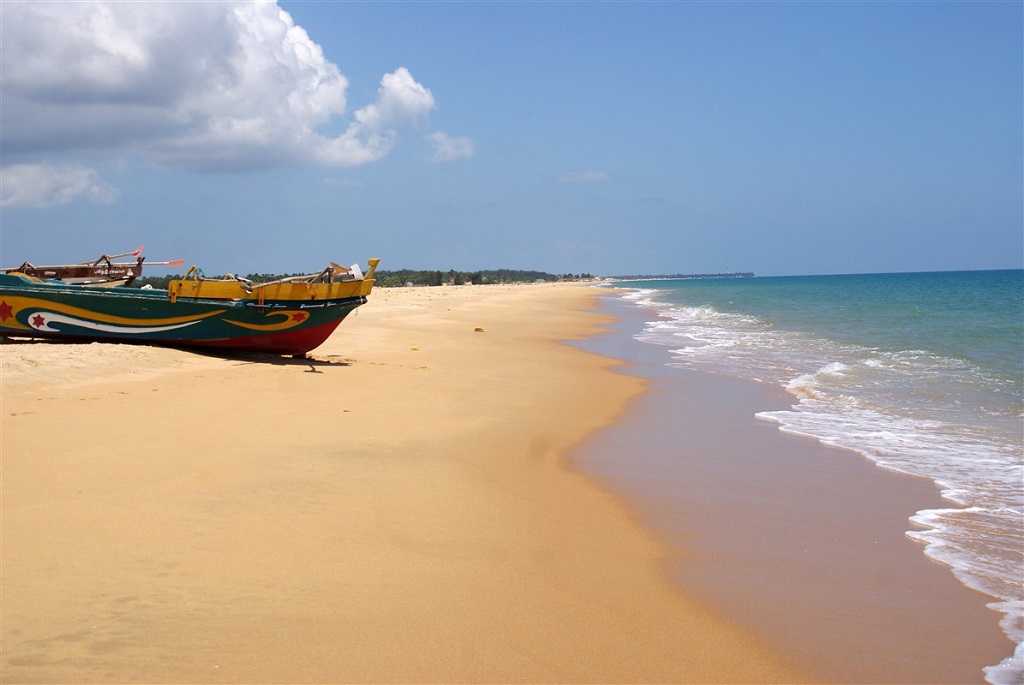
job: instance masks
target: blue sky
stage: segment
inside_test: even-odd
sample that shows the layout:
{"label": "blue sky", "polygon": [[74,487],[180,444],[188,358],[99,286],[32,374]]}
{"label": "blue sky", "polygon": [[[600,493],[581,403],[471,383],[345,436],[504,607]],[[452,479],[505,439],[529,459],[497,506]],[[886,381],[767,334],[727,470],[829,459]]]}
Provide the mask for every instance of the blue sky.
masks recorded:
{"label": "blue sky", "polygon": [[80,260],[144,245],[151,260],[183,258],[211,273],[316,271],[330,260],[349,263],[382,256],[382,268],[460,269],[509,268],[596,274],[750,271],[773,275],[1024,267],[1024,27],[1021,2],[482,2],[42,3],[5,0],[0,6],[2,43],[0,243],[1,266]]}

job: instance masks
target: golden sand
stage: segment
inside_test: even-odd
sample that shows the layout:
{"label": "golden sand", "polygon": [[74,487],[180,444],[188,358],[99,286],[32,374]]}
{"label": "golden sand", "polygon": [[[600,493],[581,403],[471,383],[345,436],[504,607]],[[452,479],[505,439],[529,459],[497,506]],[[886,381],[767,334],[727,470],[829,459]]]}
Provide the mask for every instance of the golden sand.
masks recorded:
{"label": "golden sand", "polygon": [[0,682],[794,682],[798,676],[753,638],[680,594],[665,578],[666,548],[635,521],[619,500],[567,466],[566,450],[615,418],[642,389],[640,380],[608,371],[611,361],[558,342],[594,333],[602,319],[591,311],[594,290],[573,284],[377,290],[309,360],[220,358],[164,349],[115,345],[8,344],[0,346],[0,479],[2,483],[2,579]]}

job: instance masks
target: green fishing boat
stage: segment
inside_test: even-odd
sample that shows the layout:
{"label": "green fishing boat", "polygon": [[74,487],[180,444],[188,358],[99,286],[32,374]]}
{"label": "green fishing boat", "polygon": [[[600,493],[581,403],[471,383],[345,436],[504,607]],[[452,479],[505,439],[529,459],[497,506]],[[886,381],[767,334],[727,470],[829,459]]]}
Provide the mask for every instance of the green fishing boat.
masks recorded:
{"label": "green fishing boat", "polygon": [[13,270],[0,273],[0,337],[131,343],[234,352],[258,352],[301,357],[323,343],[351,311],[365,303],[374,283],[374,275],[379,259],[370,259],[366,273],[357,265],[346,267],[333,263],[318,273],[259,283],[233,277],[207,279],[193,266],[183,279],[172,280],[166,291],[123,287],[94,287],[90,284],[71,283],[55,278],[41,278]]}

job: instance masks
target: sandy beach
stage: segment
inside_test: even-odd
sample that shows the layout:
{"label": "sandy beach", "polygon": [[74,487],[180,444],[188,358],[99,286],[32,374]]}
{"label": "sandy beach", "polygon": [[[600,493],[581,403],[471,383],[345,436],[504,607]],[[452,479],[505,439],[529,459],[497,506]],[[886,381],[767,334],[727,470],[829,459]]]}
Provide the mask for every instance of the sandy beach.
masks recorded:
{"label": "sandy beach", "polygon": [[0,346],[0,479],[2,483],[2,588],[0,681],[20,682],[799,682],[802,669],[742,627],[682,593],[665,570],[674,553],[616,495],[569,466],[568,451],[617,418],[643,390],[643,380],[610,371],[613,360],[559,342],[591,335],[608,319],[594,312],[594,290],[573,284],[379,290],[308,360],[215,357],[162,349],[113,345],[8,344]]}

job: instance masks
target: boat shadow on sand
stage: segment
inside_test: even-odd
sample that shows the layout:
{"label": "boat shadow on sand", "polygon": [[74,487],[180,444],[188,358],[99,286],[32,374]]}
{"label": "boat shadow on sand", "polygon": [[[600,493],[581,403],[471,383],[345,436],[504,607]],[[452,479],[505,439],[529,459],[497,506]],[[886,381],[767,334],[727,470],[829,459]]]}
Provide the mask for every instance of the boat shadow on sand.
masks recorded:
{"label": "boat shadow on sand", "polygon": [[36,338],[14,339],[0,336],[0,345],[38,345],[55,347],[77,345],[91,345],[145,347],[176,349],[184,353],[218,359],[233,361],[239,364],[264,364],[281,366],[307,367],[305,373],[322,373],[324,368],[353,366],[356,360],[338,355],[324,355],[288,356],[255,352],[236,352],[178,348],[171,346],[151,346],[127,343],[109,342],[88,342],[68,340]]}
{"label": "boat shadow on sand", "polygon": [[241,363],[266,364],[281,366],[310,367],[305,370],[306,373],[322,373],[322,368],[329,367],[345,367],[354,365],[355,360],[335,355],[293,357],[259,353],[223,353],[188,351],[206,356],[236,361]]}

